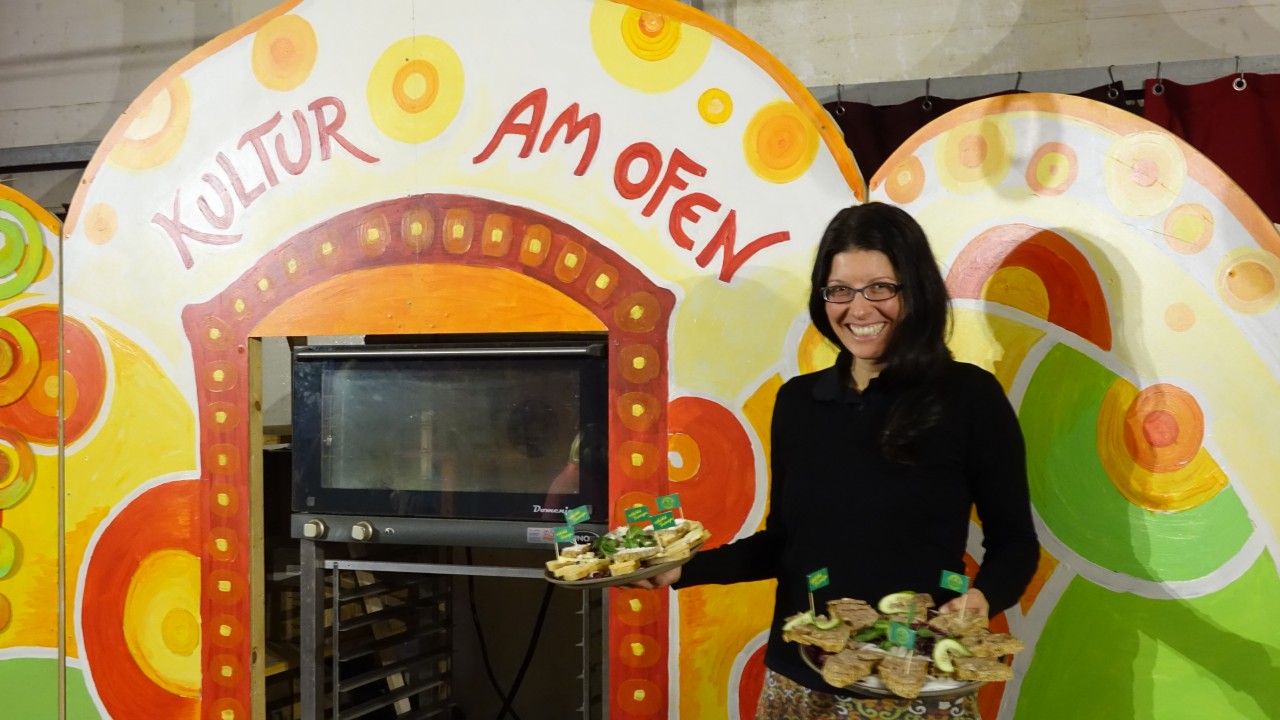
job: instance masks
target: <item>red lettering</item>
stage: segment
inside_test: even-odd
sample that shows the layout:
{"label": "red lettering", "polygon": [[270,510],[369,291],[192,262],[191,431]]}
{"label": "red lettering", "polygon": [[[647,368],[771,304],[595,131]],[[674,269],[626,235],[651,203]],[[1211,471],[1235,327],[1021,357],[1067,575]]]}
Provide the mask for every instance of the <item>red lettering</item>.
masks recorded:
{"label": "red lettering", "polygon": [[[345,107],[339,99],[332,97],[322,97],[309,104],[308,108],[313,111],[316,119],[321,160],[329,160],[331,155],[330,138],[334,140],[353,156],[367,163],[377,163],[379,159],[361,150],[340,134],[338,130],[346,120],[346,114]],[[324,115],[324,107],[332,107],[335,111],[335,116],[332,122],[326,121]]]}
{"label": "red lettering", "polygon": [[215,245],[226,245],[233,244],[241,239],[242,235],[220,235],[198,231],[186,225],[181,221],[180,210],[180,191],[176,191],[174,196],[172,217],[167,217],[162,213],[156,213],[152,219],[152,223],[160,227],[170,238],[174,242],[186,268],[193,267],[194,262],[190,251],[183,238],[189,238],[198,242]]}
{"label": "red lettering", "polygon": [[251,191],[247,192],[238,172],[224,153],[219,152],[215,159],[217,163],[226,173],[243,208],[248,208],[266,189],[265,185],[260,183]]}
{"label": "red lettering", "polygon": [[735,252],[736,220],[736,211],[731,209],[724,221],[712,239],[694,259],[699,267],[706,267],[718,250],[722,250],[721,268],[718,279],[727,283],[741,266],[753,255],[769,246],[789,240],[789,232],[783,231],[772,233],[761,237],[751,242],[739,253]]}
{"label": "red lettering", "polygon": [[[518,157],[527,158],[533,150],[546,108],[547,100],[547,89],[539,88],[532,91],[513,105],[482,152],[473,158],[473,164],[478,164],[488,159],[506,135],[524,136],[525,140]],[[518,122],[518,118],[528,110],[532,116],[528,122]]]}
{"label": "red lettering", "polygon": [[642,211],[642,215],[646,217],[651,216],[656,210],[670,189],[683,190],[689,186],[683,177],[678,176],[680,171],[687,171],[698,177],[704,177],[706,173],[706,168],[695,162],[681,151],[677,149],[672,152],[670,161],[651,198]]}
{"label": "red lettering", "polygon": [[246,143],[252,144],[262,167],[266,179],[269,185],[273,187],[279,182],[266,147],[262,144],[262,137],[279,123],[282,117],[280,113],[276,113],[272,118],[242,135],[236,149],[242,149]]}
{"label": "red lettering", "polygon": [[682,223],[686,220],[695,224],[701,219],[699,209],[706,209],[712,212],[716,211],[721,207],[721,203],[709,195],[702,193],[692,193],[681,197],[675,202],[670,213],[668,227],[670,235],[677,245],[683,249],[688,250],[693,248],[694,242],[684,230]]}
{"label": "red lettering", "polygon": [[578,114],[579,105],[575,103],[566,108],[552,123],[539,146],[539,152],[546,153],[560,128],[565,128],[565,144],[571,143],[584,131],[588,132],[587,145],[573,174],[580,176],[584,174],[593,160],[599,141],[600,121],[599,114],[593,113],[579,120]]}
{"label": "red lettering", "polygon": [[[614,175],[615,187],[621,196],[629,200],[639,199],[652,187],[657,178],[662,166],[661,152],[649,142],[636,142],[621,152],[615,164]],[[643,160],[646,164],[645,174],[639,182],[632,182],[629,177],[631,167],[636,160]]]}
{"label": "red lettering", "polygon": [[202,195],[197,198],[197,207],[205,218],[215,229],[224,230],[230,226],[234,218],[234,207],[230,194],[221,179],[211,173],[206,173],[202,177],[218,197],[222,204],[223,213],[219,215],[213,212],[206,198]]}
{"label": "red lettering", "polygon": [[295,162],[288,155],[285,145],[283,133],[277,134],[274,143],[277,159],[285,170],[292,175],[299,175],[308,166],[311,155],[311,144],[309,131],[304,114],[298,110],[294,110],[292,115],[300,141],[300,150],[299,159]]}

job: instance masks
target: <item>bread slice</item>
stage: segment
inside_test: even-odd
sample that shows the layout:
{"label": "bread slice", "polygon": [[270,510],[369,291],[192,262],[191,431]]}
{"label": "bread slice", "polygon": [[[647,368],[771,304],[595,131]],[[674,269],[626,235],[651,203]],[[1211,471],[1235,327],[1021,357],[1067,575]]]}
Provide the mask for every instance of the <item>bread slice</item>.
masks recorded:
{"label": "bread slice", "polygon": [[877,667],[877,675],[887,688],[896,695],[909,699],[914,699],[918,696],[926,681],[929,664],[924,657],[905,658],[887,654]]}
{"label": "bread slice", "polygon": [[948,636],[957,638],[985,634],[988,628],[988,619],[984,613],[966,611],[962,617],[960,613],[948,613],[937,616],[928,621],[930,627]]}
{"label": "bread slice", "polygon": [[1013,676],[1012,668],[996,659],[987,657],[953,657],[952,661],[955,668],[954,675],[956,679],[968,681],[1000,682],[1011,680]]}
{"label": "bread slice", "polygon": [[563,580],[572,581],[580,580],[590,575],[595,572],[601,572],[606,571],[610,563],[608,559],[600,558],[576,563],[570,566],[563,567],[555,571],[555,574]]}
{"label": "bread slice", "polygon": [[623,575],[637,571],[640,567],[639,561],[631,560],[633,561],[615,562],[609,566],[609,571],[612,576],[616,576]]}
{"label": "bread slice", "polygon": [[847,598],[835,599],[827,602],[828,616],[839,618],[851,626],[851,629],[855,632],[871,625],[880,618],[878,612],[865,601]]}
{"label": "bread slice", "polygon": [[547,570],[553,573],[562,568],[567,566],[576,564],[576,560],[571,558],[560,557],[546,562],[546,566]]}
{"label": "bread slice", "polygon": [[813,645],[833,654],[844,650],[850,634],[849,625],[842,623],[834,628],[827,630],[821,630],[812,624],[804,624],[784,632],[783,636],[784,640],[809,645]]}
{"label": "bread slice", "polygon": [[972,652],[975,657],[988,658],[1000,657],[1017,653],[1025,648],[1023,642],[1008,634],[1000,633],[989,633],[980,635],[965,637],[961,639],[963,645]]}
{"label": "bread slice", "polygon": [[826,682],[834,687],[845,688],[870,675],[884,655],[876,653],[874,658],[863,657],[872,654],[846,649],[828,657],[823,665],[821,675]]}

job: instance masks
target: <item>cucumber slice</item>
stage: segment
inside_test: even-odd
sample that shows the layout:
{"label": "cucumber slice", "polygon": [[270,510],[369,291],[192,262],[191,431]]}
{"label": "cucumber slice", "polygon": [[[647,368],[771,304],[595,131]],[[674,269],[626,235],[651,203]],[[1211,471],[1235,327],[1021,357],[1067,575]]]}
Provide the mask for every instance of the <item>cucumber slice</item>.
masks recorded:
{"label": "cucumber slice", "polygon": [[877,608],[880,613],[887,614],[897,614],[905,612],[909,609],[913,600],[915,593],[910,591],[904,591],[887,595],[880,600]]}
{"label": "cucumber slice", "polygon": [[813,624],[815,620],[814,616],[810,611],[806,611],[787,620],[782,627],[783,632],[788,631],[804,624]]}
{"label": "cucumber slice", "polygon": [[814,623],[819,630],[830,630],[840,625],[843,621],[839,618],[835,617],[829,618],[818,616],[814,621]]}
{"label": "cucumber slice", "polygon": [[935,645],[933,652],[933,664],[944,672],[953,672],[954,666],[951,656],[971,657],[973,653],[963,646],[959,641],[952,638],[946,638],[938,641]]}

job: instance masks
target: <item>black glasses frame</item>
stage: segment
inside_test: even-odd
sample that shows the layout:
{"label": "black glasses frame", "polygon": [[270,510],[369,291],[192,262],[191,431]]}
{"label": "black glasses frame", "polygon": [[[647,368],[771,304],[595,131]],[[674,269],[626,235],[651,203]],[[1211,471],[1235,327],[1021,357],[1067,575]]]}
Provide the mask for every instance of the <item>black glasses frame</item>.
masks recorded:
{"label": "black glasses frame", "polygon": [[[900,293],[902,287],[900,283],[878,282],[859,288],[842,285],[836,285],[820,288],[818,293],[826,303],[845,304],[852,302],[859,293],[867,300],[871,302],[880,302],[894,298]],[[849,294],[847,299],[834,299],[833,294],[843,295],[846,290]],[[881,297],[873,297],[867,293],[868,289],[878,295],[884,292],[889,293]]]}

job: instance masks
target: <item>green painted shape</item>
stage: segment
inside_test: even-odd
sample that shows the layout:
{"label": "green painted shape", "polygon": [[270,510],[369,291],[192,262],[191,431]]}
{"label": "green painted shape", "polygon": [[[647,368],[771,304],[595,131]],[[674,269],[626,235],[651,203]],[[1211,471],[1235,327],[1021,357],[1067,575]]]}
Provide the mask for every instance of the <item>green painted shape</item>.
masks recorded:
{"label": "green painted shape", "polygon": [[1053,534],[1076,553],[1101,567],[1140,579],[1164,582],[1195,579],[1207,575],[1238,553],[1254,530],[1248,512],[1230,486],[1200,506],[1175,513],[1156,513],[1130,503],[1115,487],[1103,466],[1097,448],[1097,420],[1105,393],[1117,379],[1115,374],[1078,351],[1058,344],[1037,367],[1022,401],[1019,414],[1027,446],[1028,477],[1033,505]]}
{"label": "green painted shape", "polygon": [[[7,658],[0,661],[0,718],[10,718],[26,720],[57,720],[57,670],[58,662],[56,658]],[[68,666],[66,671],[67,713],[68,720],[99,720],[103,718],[91,699],[82,671],[78,668]]]}
{"label": "green painted shape", "polygon": [[1276,623],[1276,608],[1280,607],[1280,579],[1271,553],[1265,552],[1240,579],[1218,592],[1190,600],[1155,600],[1107,590],[1077,576],[1055,606],[1034,649],[1034,656],[1023,681],[1014,714],[1015,720],[1164,720],[1171,718],[1273,720],[1280,717],[1280,623]]}

